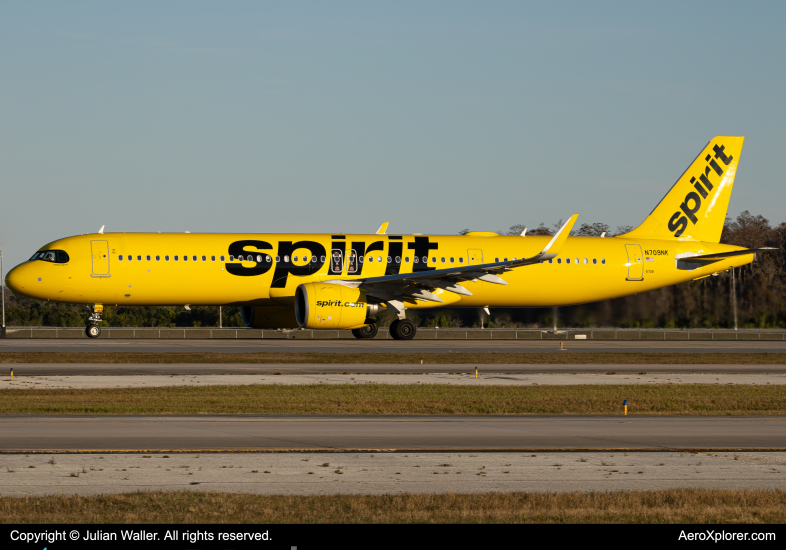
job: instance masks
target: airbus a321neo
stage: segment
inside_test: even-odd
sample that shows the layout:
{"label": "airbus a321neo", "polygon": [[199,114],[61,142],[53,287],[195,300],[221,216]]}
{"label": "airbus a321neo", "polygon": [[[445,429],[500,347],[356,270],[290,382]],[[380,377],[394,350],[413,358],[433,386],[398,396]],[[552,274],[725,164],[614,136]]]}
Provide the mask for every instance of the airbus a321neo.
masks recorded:
{"label": "airbus a321neo", "polygon": [[390,336],[403,340],[414,338],[417,328],[407,317],[407,311],[448,306],[473,308],[565,306],[614,298],[702,278],[753,262],[755,250],[719,244],[744,137],[714,137],[640,226],[626,234],[614,237],[568,237],[578,217],[573,215],[554,236],[503,236],[487,232],[472,232],[461,236],[384,234],[386,225],[375,234],[278,234],[102,233],[68,237],[52,241],[7,274],[6,283],[16,293],[45,301],[87,304],[91,312],[86,332],[92,338],[99,337],[103,305],[240,305],[245,326],[261,328],[350,329],[357,338],[374,338],[378,326],[369,318],[386,308],[398,317],[390,326]]}

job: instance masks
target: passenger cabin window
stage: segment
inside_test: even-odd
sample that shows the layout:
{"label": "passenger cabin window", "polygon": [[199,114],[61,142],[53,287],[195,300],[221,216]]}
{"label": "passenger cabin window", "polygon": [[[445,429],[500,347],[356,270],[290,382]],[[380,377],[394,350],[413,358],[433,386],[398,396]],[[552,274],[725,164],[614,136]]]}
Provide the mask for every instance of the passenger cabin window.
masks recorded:
{"label": "passenger cabin window", "polygon": [[449,261],[450,261],[451,264],[454,263],[454,257],[450,257]]}
{"label": "passenger cabin window", "polygon": [[119,255],[118,259],[121,261],[123,260],[123,255]]}
{"label": "passenger cabin window", "polygon": [[382,261],[383,261],[381,256],[377,257],[377,259],[378,263],[382,263]]}
{"label": "passenger cabin window", "polygon": [[446,261],[445,257],[441,257],[441,263],[445,263]]}
{"label": "passenger cabin window", "polygon": [[151,260],[151,256],[150,255],[146,255],[146,260],[149,261]]}
{"label": "passenger cabin window", "polygon": [[205,255],[202,255],[201,258],[204,263],[207,259]]}
{"label": "passenger cabin window", "polygon": [[584,258],[584,264],[587,265],[588,263],[588,259],[586,258]]}
{"label": "passenger cabin window", "polygon": [[594,258],[593,257],[592,262],[595,266],[597,264],[597,260],[598,259]]}
{"label": "passenger cabin window", "polygon": [[142,256],[141,255],[137,255],[137,261],[141,261],[142,260]]}
{"label": "passenger cabin window", "polygon": [[558,265],[559,264],[563,263],[562,262],[562,261],[559,257],[557,260]]}
{"label": "passenger cabin window", "polygon": [[405,263],[409,263],[410,259],[409,257],[405,257],[405,259],[404,257]]}
{"label": "passenger cabin window", "polygon": [[235,259],[233,255],[230,255],[229,257],[229,261],[232,262],[234,262]]}
{"label": "passenger cabin window", "polygon": [[192,259],[195,263],[197,261],[197,257],[198,256],[194,255],[193,254]]}
{"label": "passenger cabin window", "polygon": [[[211,255],[211,261],[214,262],[215,262],[216,257],[213,255]],[[261,262],[261,258],[260,256],[260,260]]]}
{"label": "passenger cabin window", "polygon": [[132,255],[128,255],[127,257],[128,261],[132,261],[133,256]]}
{"label": "passenger cabin window", "polygon": [[175,262],[176,260],[176,263],[179,259],[179,256],[177,255],[176,254],[173,258]]}
{"label": "passenger cabin window", "polygon": [[432,257],[431,261],[433,262],[431,263],[436,263],[437,260],[436,257]]}
{"label": "passenger cabin window", "polygon": [[160,255],[156,255],[155,258],[156,261],[160,261]]}
{"label": "passenger cabin window", "polygon": [[166,262],[167,260],[167,263],[170,259],[169,255],[165,255],[164,258]]}
{"label": "passenger cabin window", "polygon": [[280,262],[280,256],[276,255],[275,257],[275,261],[278,262]]}
{"label": "passenger cabin window", "polygon": [[387,258],[387,263],[391,263],[392,261],[392,259],[389,255]]}
{"label": "passenger cabin window", "polygon": [[414,257],[413,259],[413,263],[419,263],[419,259],[418,257]]}
{"label": "passenger cabin window", "polygon": [[186,262],[184,261],[188,261],[188,256],[186,255],[183,256],[183,261]]}
{"label": "passenger cabin window", "polygon": [[461,257],[458,259],[459,263],[463,263],[463,257]]}
{"label": "passenger cabin window", "polygon": [[606,262],[605,258],[603,259],[601,259],[601,262],[604,266],[606,263]]}
{"label": "passenger cabin window", "polygon": [[220,257],[220,261],[223,262],[225,261],[225,256],[221,255]]}

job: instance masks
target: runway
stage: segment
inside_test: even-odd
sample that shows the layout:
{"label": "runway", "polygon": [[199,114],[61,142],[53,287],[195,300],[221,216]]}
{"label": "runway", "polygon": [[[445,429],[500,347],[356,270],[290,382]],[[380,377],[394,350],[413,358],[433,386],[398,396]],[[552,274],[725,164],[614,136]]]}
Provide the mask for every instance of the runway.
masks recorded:
{"label": "runway", "polygon": [[[1,339],[0,351],[11,352],[39,351],[60,352],[137,352],[160,353],[182,352],[243,353],[275,352],[288,353],[509,353],[552,353],[559,351],[559,342],[550,340],[412,340],[408,341],[347,339],[341,340],[300,340],[292,339],[182,340],[154,339],[120,340],[6,339]],[[569,353],[627,352],[648,353],[786,353],[786,341],[709,341],[595,340],[591,341],[571,340],[562,342]]]}
{"label": "runway", "polygon": [[786,365],[738,365],[664,364],[489,364],[477,363],[455,364],[382,364],[377,363],[355,364],[275,364],[197,363],[0,363],[0,376],[7,375],[12,367],[17,378],[27,376],[62,376],[209,375],[291,375],[385,374],[473,373],[476,365],[480,373],[521,375],[530,374],[638,374],[643,372],[652,374],[786,374]]}
{"label": "runway", "polygon": [[765,451],[786,450],[786,416],[490,416],[278,416],[274,415],[174,416],[116,416],[8,415],[0,425],[0,451],[17,453],[94,451],[99,452],[190,452],[251,451],[282,452],[305,451],[358,452],[473,451],[618,450],[641,451],[694,450],[758,450]]}

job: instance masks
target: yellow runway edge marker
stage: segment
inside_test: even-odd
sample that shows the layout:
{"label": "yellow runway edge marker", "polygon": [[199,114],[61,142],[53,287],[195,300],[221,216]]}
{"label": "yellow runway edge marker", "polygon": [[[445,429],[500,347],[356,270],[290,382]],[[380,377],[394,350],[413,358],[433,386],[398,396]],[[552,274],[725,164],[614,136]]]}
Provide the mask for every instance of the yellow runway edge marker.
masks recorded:
{"label": "yellow runway edge marker", "polygon": [[624,400],[623,404],[624,408],[624,415],[627,415],[627,400]]}

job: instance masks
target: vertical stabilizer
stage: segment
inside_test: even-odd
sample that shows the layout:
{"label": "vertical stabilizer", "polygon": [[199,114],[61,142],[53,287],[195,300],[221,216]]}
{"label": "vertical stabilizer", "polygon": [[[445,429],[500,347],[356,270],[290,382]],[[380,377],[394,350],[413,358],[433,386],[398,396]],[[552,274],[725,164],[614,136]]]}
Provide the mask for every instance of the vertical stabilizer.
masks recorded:
{"label": "vertical stabilizer", "polygon": [[640,226],[621,237],[632,238],[691,240],[709,242],[719,242],[725,219],[743,144],[744,137],[719,136],[712,139]]}

